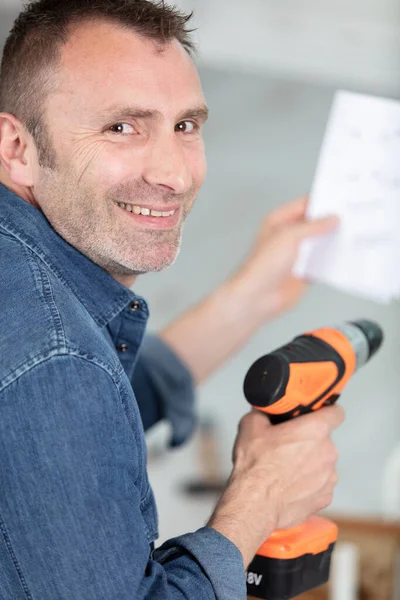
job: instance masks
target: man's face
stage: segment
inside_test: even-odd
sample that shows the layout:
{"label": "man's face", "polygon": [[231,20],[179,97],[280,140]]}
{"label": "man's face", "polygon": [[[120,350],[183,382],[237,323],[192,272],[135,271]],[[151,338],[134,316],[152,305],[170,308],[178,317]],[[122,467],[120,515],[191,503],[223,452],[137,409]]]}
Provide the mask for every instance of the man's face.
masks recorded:
{"label": "man's face", "polygon": [[55,154],[55,168],[36,166],[34,192],[35,200],[58,233],[74,246],[122,282],[136,273],[160,270],[173,263],[179,250],[183,223],[204,180],[206,168],[201,129],[206,117],[204,99],[196,70],[191,59],[177,41],[170,42],[160,51],[154,42],[141,37],[135,32],[104,22],[79,25],[63,49],[61,67],[57,76],[57,89],[46,100],[44,119]]}

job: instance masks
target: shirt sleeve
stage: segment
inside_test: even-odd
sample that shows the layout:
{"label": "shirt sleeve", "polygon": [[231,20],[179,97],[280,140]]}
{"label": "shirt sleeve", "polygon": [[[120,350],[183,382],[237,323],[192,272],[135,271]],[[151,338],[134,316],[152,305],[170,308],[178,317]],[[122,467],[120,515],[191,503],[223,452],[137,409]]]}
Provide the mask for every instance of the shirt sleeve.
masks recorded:
{"label": "shirt sleeve", "polygon": [[197,419],[195,409],[195,385],[193,377],[190,371],[171,348],[157,335],[147,334],[144,338],[131,382],[139,407],[143,423],[144,429],[147,430],[159,421],[165,419],[169,422],[172,431],[170,443],[172,447],[179,446],[188,440],[196,425]]}
{"label": "shirt sleeve", "polygon": [[148,493],[144,493],[145,465],[138,440],[143,434],[142,425],[133,419],[119,383],[104,367],[77,356],[54,356],[26,371],[6,387],[0,394],[0,562],[1,568],[0,587],[13,578],[20,581],[21,596],[0,594],[4,598],[37,598],[41,600],[187,600],[245,600],[245,579],[243,563],[238,548],[212,528],[204,528],[169,541],[156,551],[151,551],[148,527],[143,509]]}

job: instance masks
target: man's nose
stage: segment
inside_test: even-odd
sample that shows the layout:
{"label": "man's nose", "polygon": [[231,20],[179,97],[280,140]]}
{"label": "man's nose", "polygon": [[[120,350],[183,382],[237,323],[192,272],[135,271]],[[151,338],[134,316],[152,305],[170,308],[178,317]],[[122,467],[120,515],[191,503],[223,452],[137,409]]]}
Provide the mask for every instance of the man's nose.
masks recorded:
{"label": "man's nose", "polygon": [[142,175],[144,180],[151,186],[161,186],[166,187],[177,194],[182,194],[188,191],[191,187],[193,182],[192,175],[183,147],[178,134],[174,133],[160,136],[152,142]]}

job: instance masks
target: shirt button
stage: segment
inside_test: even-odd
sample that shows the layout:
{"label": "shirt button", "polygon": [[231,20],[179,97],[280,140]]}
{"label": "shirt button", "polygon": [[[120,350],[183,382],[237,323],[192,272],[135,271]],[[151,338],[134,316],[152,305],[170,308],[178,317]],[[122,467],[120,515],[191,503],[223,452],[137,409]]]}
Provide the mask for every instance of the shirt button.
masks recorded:
{"label": "shirt button", "polygon": [[127,344],[123,343],[124,344],[121,344],[117,346],[117,350],[120,352],[124,352],[128,351],[128,347],[129,348]]}
{"label": "shirt button", "polygon": [[141,309],[141,305],[139,301],[135,300],[137,301],[132,301],[129,305],[129,310],[133,312],[137,311]]}

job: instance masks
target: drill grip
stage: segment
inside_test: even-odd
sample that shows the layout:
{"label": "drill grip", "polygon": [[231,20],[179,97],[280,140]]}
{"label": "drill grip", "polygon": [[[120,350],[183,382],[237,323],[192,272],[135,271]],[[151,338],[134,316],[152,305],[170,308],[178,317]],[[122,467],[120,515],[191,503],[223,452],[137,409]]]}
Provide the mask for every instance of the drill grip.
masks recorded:
{"label": "drill grip", "polygon": [[343,387],[349,376],[354,370],[354,356],[345,356],[348,345],[344,340],[338,339],[345,347],[340,352],[330,343],[321,337],[323,332],[319,335],[305,334],[296,338],[290,343],[258,359],[250,368],[244,380],[244,394],[248,402],[255,408],[268,414],[272,423],[277,424],[336,402]]}

